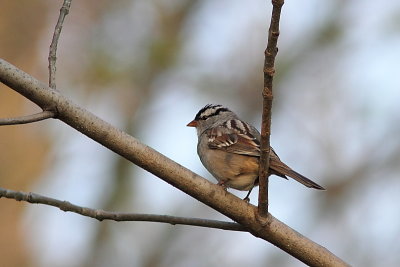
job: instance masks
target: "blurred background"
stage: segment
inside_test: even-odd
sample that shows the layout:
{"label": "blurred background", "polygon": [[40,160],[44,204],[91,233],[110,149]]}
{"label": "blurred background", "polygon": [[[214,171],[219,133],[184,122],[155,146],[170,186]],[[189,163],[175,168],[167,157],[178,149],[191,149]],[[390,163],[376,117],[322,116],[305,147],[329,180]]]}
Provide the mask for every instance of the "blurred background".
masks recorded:
{"label": "blurred background", "polygon": [[[291,180],[287,181],[273,176],[270,180],[270,212],[280,220],[331,251],[354,266],[398,266],[400,262],[400,208],[400,144],[399,73],[400,51],[400,1],[329,1],[307,0],[303,1],[287,1],[283,8],[276,66],[271,142],[281,159],[298,171],[327,188],[324,192],[308,189]],[[201,164],[196,153],[197,138],[194,129],[184,127],[206,103],[225,104],[249,122],[260,126],[264,52],[271,9],[270,1],[121,0],[117,1],[87,0],[74,2],[64,24],[58,48],[57,87],[72,100],[186,167],[215,182]],[[155,223],[98,221],[45,206],[0,199],[0,257],[2,266],[291,266],[301,266],[302,263],[270,244],[245,233]],[[230,220],[125,160],[57,120],[48,120],[34,124],[0,127],[0,187],[16,190],[31,191],[84,206],[114,211],[148,213]],[[8,61],[46,83],[48,79],[47,62],[48,50],[62,1],[36,0],[2,0],[0,4],[0,57]],[[0,85],[0,118],[23,115],[40,111],[37,107],[5,86]],[[254,189],[250,201],[255,205],[258,191]],[[243,198],[246,192],[230,190]]]}

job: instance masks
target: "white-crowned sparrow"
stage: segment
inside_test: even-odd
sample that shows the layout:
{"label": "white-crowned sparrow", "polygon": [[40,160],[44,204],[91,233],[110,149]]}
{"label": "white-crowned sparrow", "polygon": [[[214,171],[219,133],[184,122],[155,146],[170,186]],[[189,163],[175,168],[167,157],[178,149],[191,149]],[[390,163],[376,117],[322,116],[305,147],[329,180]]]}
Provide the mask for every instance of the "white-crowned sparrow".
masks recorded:
{"label": "white-crowned sparrow", "polygon": [[[258,185],[259,164],[260,150],[260,134],[256,128],[249,124],[239,119],[237,115],[222,105],[213,105],[209,104],[202,108],[196,115],[194,120],[187,124],[187,126],[196,128],[198,137],[197,151],[201,161],[208,171],[218,180],[218,184],[227,187],[249,192],[245,199],[247,199],[253,187]],[[270,154],[270,161],[269,172],[276,175],[287,179],[288,176],[308,187],[323,190],[324,188],[307,178],[293,170],[281,161],[273,149],[271,147]]]}

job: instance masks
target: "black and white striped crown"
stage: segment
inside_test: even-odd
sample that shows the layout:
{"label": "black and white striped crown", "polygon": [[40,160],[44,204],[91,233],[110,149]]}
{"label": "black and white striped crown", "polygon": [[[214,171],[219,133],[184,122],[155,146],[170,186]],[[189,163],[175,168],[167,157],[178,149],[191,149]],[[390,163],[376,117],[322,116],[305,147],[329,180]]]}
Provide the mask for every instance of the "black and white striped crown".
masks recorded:
{"label": "black and white striped crown", "polygon": [[209,104],[205,106],[196,114],[195,119],[196,120],[205,120],[209,118],[220,114],[224,112],[231,112],[229,109],[221,105],[217,104]]}

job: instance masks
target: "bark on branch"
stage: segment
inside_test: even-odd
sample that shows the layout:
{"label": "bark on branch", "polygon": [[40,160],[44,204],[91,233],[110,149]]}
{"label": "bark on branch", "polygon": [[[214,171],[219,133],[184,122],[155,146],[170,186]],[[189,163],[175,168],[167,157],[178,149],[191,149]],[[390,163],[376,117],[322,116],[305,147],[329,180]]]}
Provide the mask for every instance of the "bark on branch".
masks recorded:
{"label": "bark on branch", "polygon": [[59,112],[57,118],[84,134],[132,162],[157,176],[177,188],[218,211],[240,224],[253,235],[270,242],[308,265],[317,266],[348,266],[345,262],[323,247],[310,240],[281,222],[268,213],[267,217],[259,217],[256,207],[227,192],[220,187],[210,182],[140,142],[131,136],[118,129],[77,105],[57,91],[47,86],[4,60],[0,59],[0,81],[14,90],[37,104],[44,110],[49,110],[51,106]]}

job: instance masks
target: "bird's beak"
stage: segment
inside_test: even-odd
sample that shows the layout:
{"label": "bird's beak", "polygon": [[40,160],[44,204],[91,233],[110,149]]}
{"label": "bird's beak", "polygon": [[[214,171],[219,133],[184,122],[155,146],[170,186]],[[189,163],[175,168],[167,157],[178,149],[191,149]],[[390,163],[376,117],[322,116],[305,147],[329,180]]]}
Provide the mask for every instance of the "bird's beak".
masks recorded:
{"label": "bird's beak", "polygon": [[194,120],[190,122],[185,126],[190,127],[197,127],[197,123],[198,124],[196,120]]}

